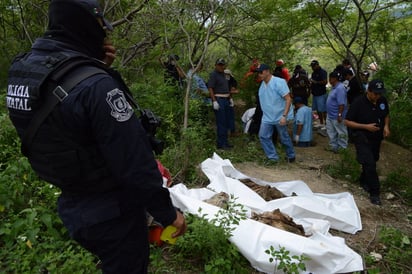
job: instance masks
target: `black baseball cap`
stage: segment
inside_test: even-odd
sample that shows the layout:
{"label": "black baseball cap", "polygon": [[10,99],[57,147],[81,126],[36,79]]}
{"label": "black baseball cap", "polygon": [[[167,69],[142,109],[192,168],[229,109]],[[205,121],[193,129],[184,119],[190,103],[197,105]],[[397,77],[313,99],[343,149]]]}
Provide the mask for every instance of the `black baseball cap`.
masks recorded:
{"label": "black baseball cap", "polygon": [[342,75],[346,77],[348,75],[353,76],[353,71],[350,69],[344,69],[342,73]]}
{"label": "black baseball cap", "polygon": [[339,72],[333,71],[329,74],[329,78],[335,78],[339,79],[341,75],[340,74]]}
{"label": "black baseball cap", "polygon": [[310,64],[310,66],[320,65],[318,64],[320,63],[316,60],[312,60]]}
{"label": "black baseball cap", "polygon": [[370,81],[368,85],[368,90],[369,90],[375,93],[380,94],[385,93],[386,91],[384,87],[384,82],[378,79],[373,79],[375,80]]}
{"label": "black baseball cap", "polygon": [[220,58],[216,60],[215,65],[220,65],[218,64],[222,65],[226,65],[226,61],[222,58]]}
{"label": "black baseball cap", "polygon": [[105,28],[111,31],[113,30],[113,26],[112,25],[103,15],[102,9],[101,8],[97,0],[52,0],[51,4],[52,3],[69,3],[71,4],[80,6],[87,11],[96,18],[100,18],[102,21]]}
{"label": "black baseball cap", "polygon": [[303,105],[304,101],[303,98],[298,96],[297,96],[293,98],[293,103],[295,104],[302,103]]}

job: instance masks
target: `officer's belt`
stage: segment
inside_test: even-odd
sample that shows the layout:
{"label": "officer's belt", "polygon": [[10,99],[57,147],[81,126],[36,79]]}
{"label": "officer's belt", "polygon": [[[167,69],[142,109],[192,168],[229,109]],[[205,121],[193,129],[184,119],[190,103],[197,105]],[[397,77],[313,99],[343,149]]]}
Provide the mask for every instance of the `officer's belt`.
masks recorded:
{"label": "officer's belt", "polygon": [[230,95],[230,93],[226,93],[224,94],[215,94],[215,97],[226,98],[228,98]]}

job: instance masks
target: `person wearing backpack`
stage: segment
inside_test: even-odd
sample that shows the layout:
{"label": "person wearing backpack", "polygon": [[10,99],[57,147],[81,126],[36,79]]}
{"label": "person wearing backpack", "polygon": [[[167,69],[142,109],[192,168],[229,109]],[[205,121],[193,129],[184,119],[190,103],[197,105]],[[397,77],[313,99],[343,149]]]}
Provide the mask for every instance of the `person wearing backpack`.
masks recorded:
{"label": "person wearing backpack", "polygon": [[[106,32],[112,29],[112,25],[104,18],[101,9],[96,0],[51,0],[49,7],[49,24],[44,36],[35,40],[30,52],[16,58],[9,71],[7,102],[10,117],[22,142],[22,151],[39,177],[60,188],[61,194],[58,200],[58,213],[71,237],[100,259],[104,273],[148,273],[149,254],[147,212],[164,226],[172,225],[176,227],[175,238],[186,231],[185,219],[182,213],[173,206],[168,189],[162,186],[163,182],[147,133],[133,110],[129,91],[117,72],[109,68],[115,57],[115,48],[107,41]],[[85,68],[93,73],[84,74]],[[66,75],[63,79],[55,75]],[[79,65],[70,70],[74,63]],[[68,73],[60,73],[66,69]]]}

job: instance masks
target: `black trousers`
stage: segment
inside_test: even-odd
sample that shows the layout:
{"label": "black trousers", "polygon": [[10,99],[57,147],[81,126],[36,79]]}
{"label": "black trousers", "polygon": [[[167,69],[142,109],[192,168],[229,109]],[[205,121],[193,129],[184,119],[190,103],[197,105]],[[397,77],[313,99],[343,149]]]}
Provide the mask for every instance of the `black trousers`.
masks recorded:
{"label": "black trousers", "polygon": [[133,273],[138,274],[146,274],[148,270],[149,254],[148,231],[146,217],[146,213],[143,209],[139,212],[134,211],[133,214],[128,214],[105,222],[81,229],[73,234],[73,238],[89,251],[97,256],[102,261],[102,269],[104,274],[129,274]]}
{"label": "black trousers", "polygon": [[371,196],[379,196],[380,192],[380,184],[376,168],[376,163],[379,159],[381,141],[370,141],[366,142],[361,142],[359,143],[355,142],[356,153],[357,155],[357,160],[362,166],[362,172],[360,178],[360,184],[367,187]]}

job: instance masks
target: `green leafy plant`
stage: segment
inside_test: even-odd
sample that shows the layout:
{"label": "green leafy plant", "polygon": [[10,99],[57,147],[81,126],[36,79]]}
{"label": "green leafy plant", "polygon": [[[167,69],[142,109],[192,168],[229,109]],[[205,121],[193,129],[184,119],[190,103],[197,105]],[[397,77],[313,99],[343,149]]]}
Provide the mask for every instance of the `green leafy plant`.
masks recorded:
{"label": "green leafy plant", "polygon": [[291,256],[289,251],[284,247],[279,246],[279,250],[277,250],[272,246],[270,246],[269,249],[265,250],[265,253],[270,255],[269,262],[275,263],[275,271],[281,270],[285,273],[290,274],[298,274],[302,271],[306,271],[306,265],[303,263],[311,258],[302,255],[299,256],[295,255]]}
{"label": "green leafy plant", "polygon": [[195,260],[200,264],[204,265],[204,269],[205,273],[248,273],[248,264],[245,258],[241,255],[237,249],[229,240],[232,233],[241,220],[246,219],[246,212],[242,205],[236,203],[232,196],[228,203],[227,209],[222,209],[218,211],[214,217],[209,220],[207,218],[207,214],[202,214],[202,209],[198,208],[200,217],[191,214],[187,216],[188,227],[188,231],[178,240],[173,248],[176,253],[182,258]]}
{"label": "green leafy plant", "polygon": [[344,150],[339,151],[340,160],[332,163],[326,167],[326,171],[331,177],[347,180],[351,182],[355,182],[358,180],[361,171],[360,166],[356,159],[354,151],[348,148]]}
{"label": "green leafy plant", "polygon": [[405,169],[400,169],[400,168],[396,170],[389,173],[384,181],[382,181],[382,186],[386,189],[390,191],[392,191],[396,193],[403,198],[406,204],[410,206],[412,205],[412,189],[410,186],[410,178],[409,178]]}
{"label": "green leafy plant", "polygon": [[412,111],[412,100],[411,96],[412,90],[412,81],[409,80],[408,92],[399,93],[392,93],[393,99],[389,102],[391,102],[390,107],[391,126],[391,131],[390,140],[400,145],[409,149],[412,149],[412,121],[409,117],[409,115]]}
{"label": "green leafy plant", "polygon": [[385,247],[383,251],[383,259],[381,262],[385,267],[389,273],[412,273],[412,267],[410,264],[410,258],[412,258],[412,254],[411,237],[410,237],[398,229],[393,227],[381,227],[379,234],[379,240]]}

